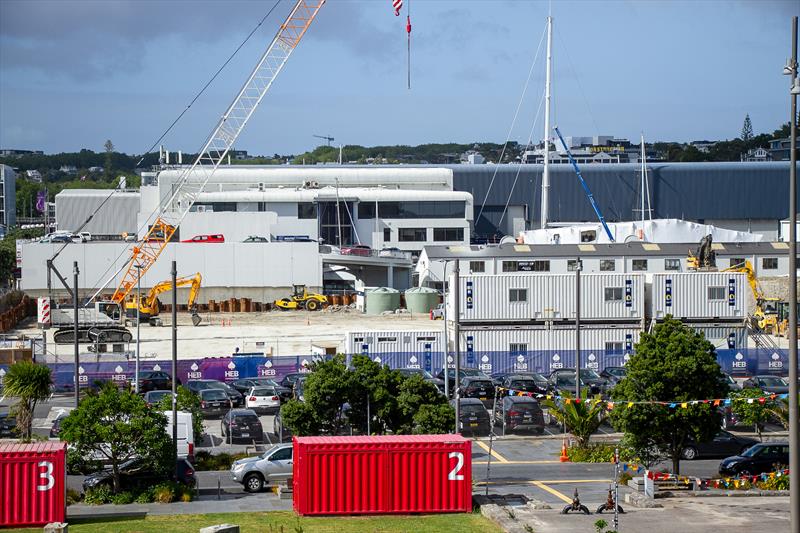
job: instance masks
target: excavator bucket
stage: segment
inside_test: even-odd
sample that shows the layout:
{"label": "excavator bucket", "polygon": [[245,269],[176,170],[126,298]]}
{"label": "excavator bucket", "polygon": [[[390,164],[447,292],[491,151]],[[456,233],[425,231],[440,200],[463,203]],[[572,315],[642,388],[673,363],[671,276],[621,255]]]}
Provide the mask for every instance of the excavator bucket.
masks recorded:
{"label": "excavator bucket", "polygon": [[191,316],[191,321],[192,319],[193,326],[197,326],[202,322],[202,318],[201,317],[197,312],[193,312]]}

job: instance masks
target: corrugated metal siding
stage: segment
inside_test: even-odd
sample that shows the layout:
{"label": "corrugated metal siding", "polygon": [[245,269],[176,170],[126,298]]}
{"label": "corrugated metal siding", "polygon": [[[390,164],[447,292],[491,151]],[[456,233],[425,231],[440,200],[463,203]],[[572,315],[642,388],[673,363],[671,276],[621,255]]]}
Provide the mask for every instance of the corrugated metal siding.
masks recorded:
{"label": "corrugated metal siding", "polygon": [[718,349],[742,349],[747,348],[748,331],[744,326],[688,324],[686,325],[696,331],[703,333],[706,339],[710,342]]}
{"label": "corrugated metal siding", "polygon": [[[140,193],[116,192],[94,216],[83,230],[98,235],[119,235],[124,232],[134,233],[138,230],[136,218],[140,205]],[[56,209],[56,218],[59,230],[77,231],[91,213],[101,205],[112,191],[101,191],[102,195],[92,192],[81,193],[79,189],[60,193],[55,197]]]}
{"label": "corrugated metal siding", "polygon": [[[745,274],[730,272],[695,272],[693,273],[653,274],[651,293],[651,306],[653,318],[662,319],[668,314],[680,319],[696,320],[721,319],[741,320],[748,315],[749,290]],[[709,300],[709,289],[712,287],[723,288],[724,299]]]}
{"label": "corrugated metal siding", "polygon": [[[498,321],[515,321],[520,322],[550,320],[574,320],[576,316],[575,274],[533,274],[513,274],[462,276],[460,280],[460,314],[462,322]],[[644,319],[644,276],[636,274],[583,274],[581,278],[581,318],[585,320],[624,321],[634,321]],[[509,292],[513,289],[527,289],[527,302],[509,302]],[[616,288],[621,299],[614,301],[606,301],[604,290],[608,289]]]}
{"label": "corrugated metal siding", "polygon": [[0,526],[41,526],[51,522],[65,522],[65,514],[66,475],[65,468],[66,443],[42,443],[1,445],[0,450]]}
{"label": "corrugated metal siding", "polygon": [[[442,331],[419,331],[398,330],[394,331],[368,331],[348,332],[346,342],[346,354],[360,354],[365,353],[371,355],[394,353],[422,353],[427,349],[437,352],[443,351],[444,341],[444,335]],[[395,339],[381,341],[378,339]]]}

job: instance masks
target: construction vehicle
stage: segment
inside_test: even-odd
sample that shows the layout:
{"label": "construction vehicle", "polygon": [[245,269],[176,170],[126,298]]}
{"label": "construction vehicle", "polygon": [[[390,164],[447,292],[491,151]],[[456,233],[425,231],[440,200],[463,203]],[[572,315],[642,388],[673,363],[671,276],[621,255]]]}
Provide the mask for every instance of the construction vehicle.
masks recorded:
{"label": "construction vehicle", "polygon": [[305,309],[309,311],[315,311],[328,304],[327,296],[316,293],[308,293],[305,285],[293,285],[294,292],[290,298],[283,298],[275,301],[274,305],[283,311],[292,310]]}
{"label": "construction vehicle", "polygon": [[[789,303],[781,300],[778,304],[777,321],[775,335],[779,337],[788,337],[788,325]],[[796,311],[800,313],[800,302],[797,303]]]}
{"label": "construction vehicle", "polygon": [[698,271],[714,271],[717,269],[716,264],[716,256],[713,247],[713,240],[710,234],[702,238],[694,254],[690,249],[687,259],[687,269]]}
{"label": "construction vehicle", "polygon": [[741,272],[747,275],[748,282],[751,288],[756,305],[753,315],[753,320],[761,331],[768,333],[777,334],[778,328],[778,314],[779,306],[783,303],[780,298],[766,297],[755,274],[755,272],[749,260],[745,260],[745,262],[723,270],[722,272]]}
{"label": "construction vehicle", "polygon": [[[140,321],[146,321],[154,326],[161,325],[161,321],[158,317],[160,309],[159,295],[172,289],[172,280],[165,280],[153,286],[145,297],[139,303],[137,295],[132,293],[125,301],[125,315],[127,319],[131,319],[135,322],[137,318],[137,302],[139,307],[138,316]],[[202,277],[199,272],[191,276],[177,278],[175,287],[191,286],[187,302],[194,326],[199,325],[202,319],[198,313],[195,302],[201,285]]]}

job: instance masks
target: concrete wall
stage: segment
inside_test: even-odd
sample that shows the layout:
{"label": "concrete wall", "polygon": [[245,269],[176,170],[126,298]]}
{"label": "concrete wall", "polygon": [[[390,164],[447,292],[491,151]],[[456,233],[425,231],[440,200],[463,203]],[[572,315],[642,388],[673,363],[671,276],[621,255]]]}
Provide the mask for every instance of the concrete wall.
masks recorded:
{"label": "concrete wall", "polygon": [[[316,243],[245,243],[227,242],[222,244],[177,243],[168,245],[155,265],[143,276],[142,288],[147,289],[156,283],[170,278],[171,261],[176,259],[179,277],[199,272],[203,275],[203,283],[198,302],[205,303],[208,299],[249,298],[264,302],[285,296],[294,284],[304,284],[317,291],[322,287],[322,263]],[[98,288],[123,267],[130,256],[128,243],[97,243],[73,244],[67,246],[55,262],[56,268],[72,283],[73,261],[78,261],[80,271],[79,282],[81,293]],[[22,246],[22,273],[21,288],[32,296],[46,295],[47,290],[46,261],[57,250],[57,245],[32,243]],[[108,286],[108,292],[112,293],[121,278],[119,273]],[[59,289],[61,285],[54,275],[52,288]],[[53,297],[64,297],[66,292],[56,290]],[[178,300],[185,300],[186,290],[180,290]]]}

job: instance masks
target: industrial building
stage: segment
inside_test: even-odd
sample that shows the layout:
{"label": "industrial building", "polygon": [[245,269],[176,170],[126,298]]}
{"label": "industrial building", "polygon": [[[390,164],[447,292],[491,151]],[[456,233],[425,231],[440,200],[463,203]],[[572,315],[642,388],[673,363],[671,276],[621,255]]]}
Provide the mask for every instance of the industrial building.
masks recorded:
{"label": "industrial building", "polygon": [[0,164],[0,230],[4,235],[8,227],[16,226],[16,172],[9,166],[4,164]]}

